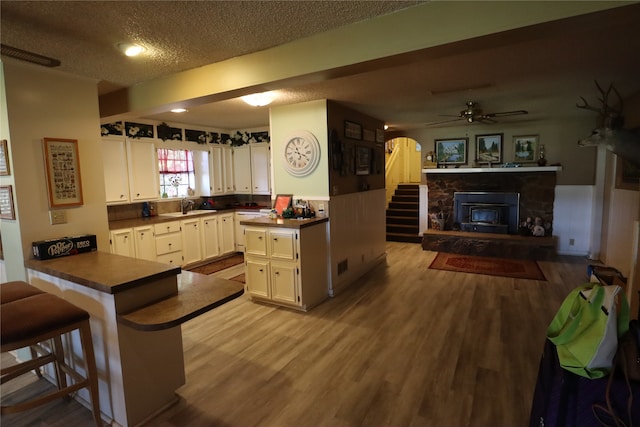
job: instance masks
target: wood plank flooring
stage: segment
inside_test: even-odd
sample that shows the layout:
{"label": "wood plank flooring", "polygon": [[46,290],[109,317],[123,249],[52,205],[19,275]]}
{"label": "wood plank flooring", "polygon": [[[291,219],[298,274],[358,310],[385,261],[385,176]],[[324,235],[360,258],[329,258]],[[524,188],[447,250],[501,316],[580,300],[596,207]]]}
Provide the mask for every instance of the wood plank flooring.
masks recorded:
{"label": "wood plank flooring", "polygon": [[[345,426],[526,426],[547,325],[568,292],[586,280],[586,259],[568,257],[539,263],[548,281],[538,281],[432,270],[427,269],[437,252],[424,251],[418,244],[387,242],[387,262],[380,265],[347,290],[306,313],[253,303],[244,296],[182,325],[187,383],[177,391],[181,401],[146,425],[163,427],[190,426]],[[77,411],[71,424],[64,409],[77,403],[53,402],[58,406],[41,410],[40,414],[2,416],[2,425],[23,426],[33,425],[90,426],[89,410]]]}

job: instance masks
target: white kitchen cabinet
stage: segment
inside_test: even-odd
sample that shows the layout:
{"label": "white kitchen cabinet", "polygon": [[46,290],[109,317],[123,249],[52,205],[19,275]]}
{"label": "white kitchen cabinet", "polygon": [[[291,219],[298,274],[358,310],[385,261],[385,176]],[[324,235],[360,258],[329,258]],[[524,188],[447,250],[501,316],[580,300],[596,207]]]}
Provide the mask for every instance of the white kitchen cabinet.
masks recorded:
{"label": "white kitchen cabinet", "polygon": [[251,152],[250,145],[246,144],[233,149],[234,178],[235,192],[237,194],[251,194],[252,190],[251,169]]}
{"label": "white kitchen cabinet", "polygon": [[148,141],[127,139],[127,146],[128,168],[129,174],[130,202],[158,199],[159,195],[159,177],[156,147],[153,140]]}
{"label": "white kitchen cabinet", "polygon": [[192,218],[181,221],[182,237],[182,254],[183,260],[182,265],[187,265],[203,260],[202,252],[201,219],[199,218]]}
{"label": "white kitchen cabinet", "polygon": [[234,171],[233,150],[231,146],[227,145],[222,145],[222,159],[224,166],[224,194],[233,194],[235,190],[234,177]]}
{"label": "white kitchen cabinet", "polygon": [[264,216],[257,212],[235,212],[234,219],[234,223],[235,247],[236,251],[240,252],[244,251],[245,242],[244,231],[245,226],[241,225],[241,221],[244,221]]}
{"label": "white kitchen cabinet", "polygon": [[213,144],[210,150],[211,161],[210,164],[210,180],[211,196],[225,194],[225,179],[226,175],[225,171],[224,150],[224,146],[217,144]]}
{"label": "white kitchen cabinet", "polygon": [[110,233],[110,251],[115,254],[132,257],[135,257],[135,250],[133,232],[132,228],[113,230]]}
{"label": "white kitchen cabinet", "polygon": [[182,236],[180,224],[180,221],[172,221],[153,225],[156,238],[156,261],[159,262],[178,266],[182,265]]}
{"label": "white kitchen cabinet", "polygon": [[220,255],[222,255],[233,252],[235,251],[234,224],[234,215],[233,211],[228,213],[220,214],[218,217],[219,234],[218,237],[219,241]]}
{"label": "white kitchen cabinet", "polygon": [[256,144],[251,144],[250,155],[251,153],[251,176],[252,194],[257,194],[268,195],[271,193],[270,182],[270,149],[269,144],[263,143],[258,143]]}
{"label": "white kitchen cabinet", "polygon": [[104,175],[106,199],[106,204],[129,203],[129,183],[127,161],[127,157],[126,142],[124,137],[103,137],[101,145],[102,153]]}
{"label": "white kitchen cabinet", "polygon": [[219,242],[219,234],[218,215],[210,215],[212,216],[207,216],[200,219],[201,223],[202,246],[203,256],[204,259],[213,258],[220,255]]}
{"label": "white kitchen cabinet", "polygon": [[329,274],[327,264],[328,251],[326,222],[320,222],[301,227],[286,227],[255,225],[245,225],[245,263],[246,291],[252,299],[274,303],[300,309],[305,311],[321,302],[328,297]]}
{"label": "white kitchen cabinet", "polygon": [[155,243],[154,228],[152,224],[147,226],[140,226],[133,229],[135,252],[135,257],[139,259],[143,259],[151,261],[156,261],[156,245]]}

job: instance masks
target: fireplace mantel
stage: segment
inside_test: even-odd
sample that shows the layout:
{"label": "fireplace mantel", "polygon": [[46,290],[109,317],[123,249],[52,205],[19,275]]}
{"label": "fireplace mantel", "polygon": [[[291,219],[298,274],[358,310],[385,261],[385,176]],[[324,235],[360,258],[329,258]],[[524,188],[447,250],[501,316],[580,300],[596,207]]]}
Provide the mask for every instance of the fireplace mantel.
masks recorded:
{"label": "fireplace mantel", "polygon": [[507,173],[530,172],[554,172],[562,170],[562,166],[547,166],[541,167],[535,166],[537,167],[506,167],[484,168],[428,168],[422,169],[422,173],[429,174],[463,173]]}

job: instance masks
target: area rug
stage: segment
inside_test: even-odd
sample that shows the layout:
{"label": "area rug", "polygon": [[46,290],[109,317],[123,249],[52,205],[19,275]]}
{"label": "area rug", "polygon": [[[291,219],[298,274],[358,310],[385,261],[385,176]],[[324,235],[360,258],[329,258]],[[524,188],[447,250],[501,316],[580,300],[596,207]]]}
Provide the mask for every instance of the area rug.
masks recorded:
{"label": "area rug", "polygon": [[432,269],[499,276],[506,277],[547,281],[537,262],[529,260],[511,259],[463,255],[439,252],[429,268]]}
{"label": "area rug", "polygon": [[203,265],[195,268],[189,269],[189,271],[202,274],[208,275],[230,267],[240,264],[244,262],[244,258],[243,254],[237,254],[232,256]]}

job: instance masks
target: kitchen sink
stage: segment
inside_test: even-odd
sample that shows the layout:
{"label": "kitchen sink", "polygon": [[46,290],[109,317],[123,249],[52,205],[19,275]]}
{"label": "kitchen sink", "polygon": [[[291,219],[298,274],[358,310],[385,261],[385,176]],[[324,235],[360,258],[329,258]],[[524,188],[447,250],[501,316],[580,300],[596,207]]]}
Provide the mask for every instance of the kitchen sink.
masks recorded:
{"label": "kitchen sink", "polygon": [[167,217],[171,217],[178,218],[191,216],[201,214],[210,213],[214,213],[217,211],[215,210],[191,210],[184,214],[181,212],[174,212],[161,214],[158,216]]}

